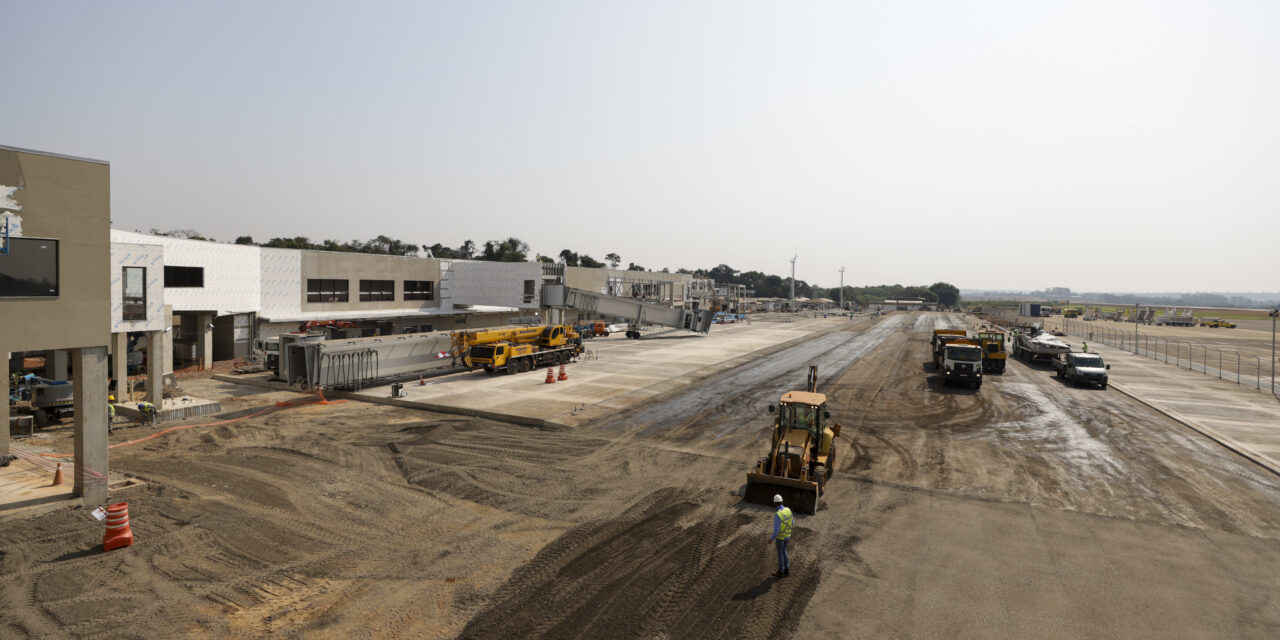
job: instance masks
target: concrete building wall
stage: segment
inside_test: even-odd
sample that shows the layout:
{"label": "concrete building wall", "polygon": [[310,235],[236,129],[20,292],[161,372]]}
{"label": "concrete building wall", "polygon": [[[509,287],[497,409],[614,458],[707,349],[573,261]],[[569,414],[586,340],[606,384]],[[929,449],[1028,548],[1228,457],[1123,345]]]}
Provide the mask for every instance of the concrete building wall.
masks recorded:
{"label": "concrete building wall", "polygon": [[542,265],[534,262],[494,262],[455,260],[449,261],[446,290],[446,304],[459,305],[505,307],[523,309],[537,309],[540,305],[542,278]]}
{"label": "concrete building wall", "polygon": [[260,247],[157,236],[114,230],[111,237],[115,242],[156,243],[163,245],[165,266],[199,267],[203,269],[203,287],[165,287],[165,301],[175,312],[194,311],[211,311],[219,313],[256,312],[261,302]]}
{"label": "concrete building wall", "polygon": [[305,298],[305,284],[302,280],[302,252],[297,250],[268,248],[261,248],[260,253],[260,300],[259,313],[264,317],[295,316],[302,312],[302,302]]}
{"label": "concrete building wall", "polygon": [[[158,244],[113,243],[111,245],[111,264],[110,281],[111,293],[111,332],[134,332],[163,330],[164,285],[164,259],[163,246]],[[145,267],[146,320],[123,320],[123,268],[127,267]]]}
{"label": "concrete building wall", "polygon": [[[300,251],[301,270],[299,288],[295,294],[301,302],[301,312],[331,311],[338,312],[361,311],[381,311],[395,309],[421,310],[441,307],[439,287],[441,276],[441,261],[431,258],[423,258],[320,251]],[[342,279],[348,282],[348,302],[307,302],[307,284],[308,279]],[[366,280],[394,280],[395,299],[390,301],[360,301],[360,282]],[[404,280],[421,280],[435,282],[433,301],[404,301]]]}
{"label": "concrete building wall", "polygon": [[0,303],[0,352],[104,346],[108,344],[111,303],[109,291],[110,253],[109,207],[110,203],[109,166],[103,162],[67,158],[0,146],[0,196],[8,195],[12,217],[21,219],[19,232],[23,237],[56,239],[58,243],[58,275],[59,295],[55,298],[5,298]]}

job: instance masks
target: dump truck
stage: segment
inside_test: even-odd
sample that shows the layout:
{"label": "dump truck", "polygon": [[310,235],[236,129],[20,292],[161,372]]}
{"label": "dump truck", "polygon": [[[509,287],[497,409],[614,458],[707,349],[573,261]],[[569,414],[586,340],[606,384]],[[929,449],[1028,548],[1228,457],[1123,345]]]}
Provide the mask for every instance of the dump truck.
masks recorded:
{"label": "dump truck", "polygon": [[1068,307],[1063,309],[1063,314],[1064,318],[1076,318],[1080,317],[1083,312],[1083,309],[1079,307]]}
{"label": "dump truck", "polygon": [[1236,328],[1236,324],[1224,319],[1216,318],[1201,318],[1200,322],[1200,326],[1211,328]]}
{"label": "dump truck", "polygon": [[1005,336],[1003,332],[986,330],[988,331],[979,331],[978,338],[982,348],[982,367],[984,373],[1003,373],[1006,367],[1007,355],[1005,348]]}
{"label": "dump truck", "polygon": [[934,364],[937,369],[941,371],[941,365],[943,353],[943,349],[948,342],[967,338],[967,331],[963,329],[938,329],[933,332],[931,343],[931,351]]}
{"label": "dump truck", "polygon": [[505,327],[456,332],[451,335],[454,356],[461,359],[467,368],[483,368],[486,373],[501,372],[511,374],[527,371],[540,367],[568,363],[582,352],[582,338],[572,327],[564,325],[547,325],[543,326]]}
{"label": "dump truck", "polygon": [[781,495],[786,506],[800,513],[815,514],[826,484],[833,474],[836,461],[835,439],[840,433],[840,425],[830,420],[826,396],[817,392],[817,366],[809,366],[806,391],[790,391],[782,395],[778,404],[769,406],[770,413],[776,412],[768,455],[760,459],[748,474],[744,500],[771,507],[773,495]]}
{"label": "dump truck", "polygon": [[1104,363],[1102,357],[1096,353],[1082,352],[1069,352],[1057,355],[1052,361],[1057,376],[1077,386],[1088,384],[1095,384],[1105,390],[1108,383],[1108,372],[1110,365]]}
{"label": "dump truck", "polygon": [[949,386],[956,382],[967,382],[977,389],[981,387],[983,368],[983,351],[981,345],[975,340],[963,337],[945,341],[940,351],[937,370],[942,379],[944,386]]}

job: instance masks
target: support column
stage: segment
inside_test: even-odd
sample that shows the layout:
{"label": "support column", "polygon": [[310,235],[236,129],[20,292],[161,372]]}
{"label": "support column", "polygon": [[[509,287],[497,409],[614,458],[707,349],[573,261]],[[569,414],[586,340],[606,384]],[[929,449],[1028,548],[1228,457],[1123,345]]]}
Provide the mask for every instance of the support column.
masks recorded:
{"label": "support column", "polygon": [[45,362],[46,362],[44,374],[46,378],[54,380],[67,380],[68,376],[68,352],[65,350],[52,350],[44,352]]}
{"label": "support column", "polygon": [[111,333],[111,351],[112,369],[111,376],[116,382],[116,397],[118,403],[127,403],[131,400],[128,376],[128,334],[125,332]]}
{"label": "support column", "polygon": [[[0,455],[8,455],[10,448],[10,435],[9,422],[10,414],[9,405],[6,396],[6,401],[0,405],[0,438]],[[8,364],[10,355],[8,351],[0,351],[0,356],[3,356],[4,361]],[[9,379],[9,367],[6,365],[5,380],[6,390],[8,389]]]}
{"label": "support column", "polygon": [[106,501],[108,492],[107,482],[108,462],[107,405],[107,347],[101,346],[74,349],[76,379],[74,383],[74,453],[75,457],[74,494],[81,496],[85,505],[97,505]]}
{"label": "support column", "polygon": [[166,357],[171,358],[171,353],[166,353],[166,346],[170,333],[162,330],[147,332],[147,344],[146,359],[147,363],[146,384],[146,401],[154,404],[158,407],[162,406],[164,379],[164,364]]}
{"label": "support column", "polygon": [[212,326],[213,314],[205,313],[194,314],[197,324],[197,357],[200,358],[202,369],[211,369],[213,362],[213,331]]}
{"label": "support column", "polygon": [[163,381],[165,376],[173,375],[174,363],[173,355],[174,351],[174,333],[173,314],[171,306],[166,305],[164,308],[164,324],[165,330],[161,332],[163,340],[163,347],[160,353],[160,360],[161,386],[163,386]]}

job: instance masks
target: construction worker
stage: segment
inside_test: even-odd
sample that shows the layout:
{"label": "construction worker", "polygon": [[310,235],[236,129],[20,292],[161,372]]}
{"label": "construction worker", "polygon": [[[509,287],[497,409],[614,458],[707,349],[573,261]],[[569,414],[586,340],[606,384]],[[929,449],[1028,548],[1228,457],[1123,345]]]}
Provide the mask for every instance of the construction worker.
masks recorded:
{"label": "construction worker", "polygon": [[116,416],[116,409],[114,405],[115,401],[116,401],[114,395],[108,395],[108,432],[109,434],[113,433],[113,423]]}
{"label": "construction worker", "polygon": [[1084,352],[1088,352],[1088,347],[1087,342],[1084,342],[1083,344],[1082,351]]}
{"label": "construction worker", "polygon": [[773,532],[769,541],[775,543],[776,547],[778,563],[777,577],[784,577],[789,576],[790,561],[787,549],[792,533],[794,519],[792,511],[783,504],[783,499],[780,494],[775,494],[773,501],[776,507],[773,523]]}
{"label": "construction worker", "polygon": [[137,405],[139,410],[146,418],[149,424],[154,424],[156,421],[158,413],[157,407],[153,403],[147,402],[142,402]]}

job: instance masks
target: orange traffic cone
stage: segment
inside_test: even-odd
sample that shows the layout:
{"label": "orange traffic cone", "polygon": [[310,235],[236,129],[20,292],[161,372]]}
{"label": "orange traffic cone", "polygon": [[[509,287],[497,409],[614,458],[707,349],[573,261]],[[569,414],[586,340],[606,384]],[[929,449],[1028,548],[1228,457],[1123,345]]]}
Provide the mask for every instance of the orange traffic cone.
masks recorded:
{"label": "orange traffic cone", "polygon": [[564,364],[561,364],[560,367],[559,374],[557,379],[560,381],[565,381],[569,379],[566,373],[566,368]]}
{"label": "orange traffic cone", "polygon": [[128,508],[128,503],[118,503],[106,506],[107,516],[105,521],[106,527],[103,540],[103,552],[119,548],[131,546],[134,541],[129,523]]}
{"label": "orange traffic cone", "polygon": [[53,486],[63,485],[64,479],[61,463],[57,463],[57,466],[54,475],[52,485]]}
{"label": "orange traffic cone", "polygon": [[545,381],[546,384],[554,384],[556,380],[553,367],[549,367],[547,373]]}

